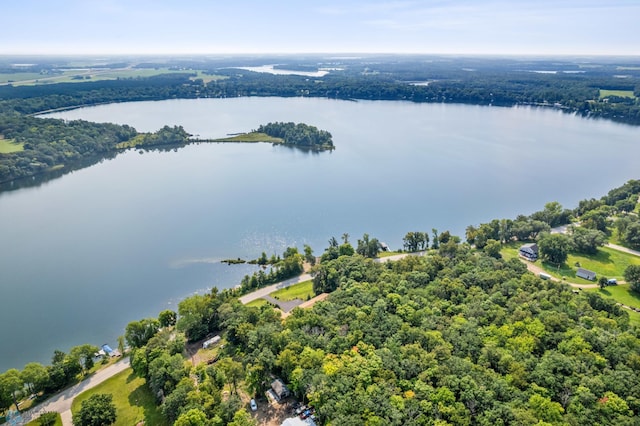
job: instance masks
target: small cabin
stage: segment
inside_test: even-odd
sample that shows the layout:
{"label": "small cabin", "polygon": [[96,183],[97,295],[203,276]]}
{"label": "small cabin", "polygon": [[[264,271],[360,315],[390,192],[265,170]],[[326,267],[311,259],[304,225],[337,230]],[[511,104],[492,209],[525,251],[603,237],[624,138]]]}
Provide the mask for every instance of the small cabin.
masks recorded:
{"label": "small cabin", "polygon": [[576,271],[576,276],[582,278],[592,281],[596,279],[596,273],[592,271],[582,268],[578,268],[577,273]]}
{"label": "small cabin", "polygon": [[529,243],[521,246],[519,250],[519,255],[531,261],[536,261],[538,258],[538,247],[536,243]]}
{"label": "small cabin", "polygon": [[273,394],[278,402],[287,397],[291,394],[290,393],[288,389],[284,383],[281,379],[275,379],[271,384],[271,389]]}

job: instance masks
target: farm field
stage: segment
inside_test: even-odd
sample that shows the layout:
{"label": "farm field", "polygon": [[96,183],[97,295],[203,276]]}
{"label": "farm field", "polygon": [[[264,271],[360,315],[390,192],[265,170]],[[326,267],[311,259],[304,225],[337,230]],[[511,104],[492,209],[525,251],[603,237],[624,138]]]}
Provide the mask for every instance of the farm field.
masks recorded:
{"label": "farm field", "polygon": [[599,95],[600,99],[601,99],[612,96],[622,97],[629,98],[635,98],[635,95],[633,90],[608,90],[600,89],[600,94]]}

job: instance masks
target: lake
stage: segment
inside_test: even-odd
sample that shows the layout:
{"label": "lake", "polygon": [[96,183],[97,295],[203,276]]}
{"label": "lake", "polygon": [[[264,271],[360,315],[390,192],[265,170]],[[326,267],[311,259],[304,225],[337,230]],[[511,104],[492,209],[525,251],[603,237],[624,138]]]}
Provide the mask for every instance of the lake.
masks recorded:
{"label": "lake", "polygon": [[365,232],[397,249],[407,231],[448,230],[463,237],[467,225],[534,212],[551,200],[573,209],[581,199],[603,196],[608,190],[640,175],[640,129],[605,121],[584,119],[553,110],[375,101],[352,102],[312,98],[232,98],[110,104],[47,115],[51,117],[129,124],[141,131],[154,131],[165,125],[180,125],[199,138],[216,138],[245,131],[273,121],[303,122],[331,132],[337,149],[332,152],[312,153],[270,144],[193,144],[175,151],[138,153],[135,149],[42,185],[0,194],[0,230],[4,251],[0,259],[0,339],[0,371],[35,361],[48,364],[55,349],[66,351],[82,343],[115,345],[127,322],[158,314],[163,308],[177,309],[177,302],[190,294],[235,286],[253,267],[221,264],[224,258],[257,258],[262,251],[281,254],[287,246],[309,244],[319,256],[331,237],[349,233],[354,244]]}

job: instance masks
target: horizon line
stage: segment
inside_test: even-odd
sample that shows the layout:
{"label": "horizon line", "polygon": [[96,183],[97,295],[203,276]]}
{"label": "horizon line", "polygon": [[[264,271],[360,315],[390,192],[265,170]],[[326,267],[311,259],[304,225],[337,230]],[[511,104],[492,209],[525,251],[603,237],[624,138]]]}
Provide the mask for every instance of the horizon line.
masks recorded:
{"label": "horizon line", "polygon": [[640,54],[622,53],[518,53],[501,52],[503,53],[489,52],[482,53],[476,52],[393,52],[353,51],[349,52],[323,51],[315,51],[285,52],[281,51],[263,52],[150,52],[141,52],[137,53],[129,52],[35,52],[17,53],[0,52],[0,57],[23,56],[54,56],[58,57],[65,56],[144,56],[219,56],[268,56],[272,55],[283,56],[305,55],[322,56],[330,55],[337,56],[351,56],[356,55],[371,56],[375,55],[392,56],[472,56],[515,57],[622,57],[640,58]]}

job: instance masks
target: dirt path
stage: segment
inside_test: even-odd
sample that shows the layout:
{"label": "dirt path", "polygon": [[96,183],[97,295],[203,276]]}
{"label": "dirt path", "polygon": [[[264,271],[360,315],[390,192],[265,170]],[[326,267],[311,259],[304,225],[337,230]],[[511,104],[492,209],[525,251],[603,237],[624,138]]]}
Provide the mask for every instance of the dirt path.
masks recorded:
{"label": "dirt path", "polygon": [[[572,283],[562,280],[552,276],[550,280],[558,282],[562,282],[576,288],[597,288],[599,284],[584,284]],[[547,273],[544,269],[536,265],[525,260],[521,259],[522,262],[526,264],[528,270],[538,276],[541,273]]]}

